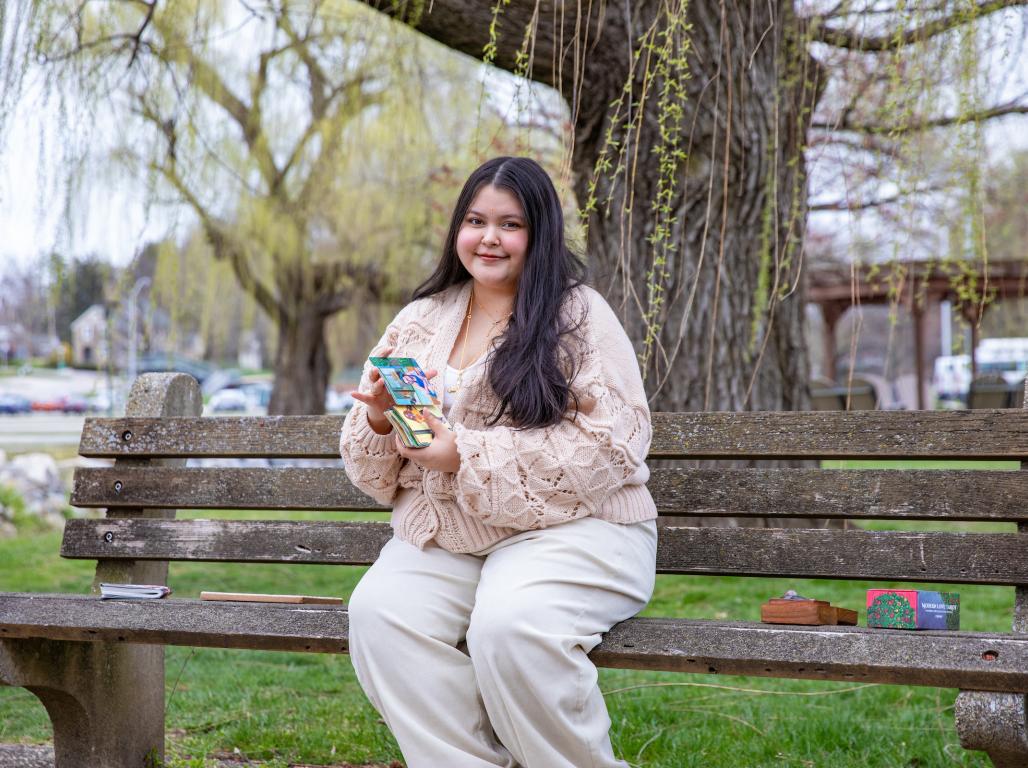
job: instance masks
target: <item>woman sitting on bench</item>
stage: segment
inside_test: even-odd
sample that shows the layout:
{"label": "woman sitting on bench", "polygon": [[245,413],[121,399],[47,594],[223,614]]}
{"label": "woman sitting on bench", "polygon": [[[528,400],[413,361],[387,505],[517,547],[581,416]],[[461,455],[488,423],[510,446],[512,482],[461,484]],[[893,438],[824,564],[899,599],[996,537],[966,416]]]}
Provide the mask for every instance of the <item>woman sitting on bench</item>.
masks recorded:
{"label": "woman sitting on bench", "polygon": [[377,370],[368,364],[342,431],[340,448],[351,482],[380,502],[392,506],[394,536],[355,589],[349,607],[350,651],[359,681],[396,738],[409,768],[626,766],[614,757],[609,736],[610,720],[588,654],[611,626],[636,614],[651,597],[655,573],[656,509],[646,485],[651,422],[635,352],[613,311],[598,293],[583,284],[584,267],[565,245],[561,204],[546,171],[530,159],[501,157],[485,163],[470,176],[457,200],[443,254],[434,272],[392,322],[372,354],[416,358],[443,393],[442,408],[454,431],[426,413],[435,438],[428,447],[413,450],[402,445],[383,413],[393,404]]}

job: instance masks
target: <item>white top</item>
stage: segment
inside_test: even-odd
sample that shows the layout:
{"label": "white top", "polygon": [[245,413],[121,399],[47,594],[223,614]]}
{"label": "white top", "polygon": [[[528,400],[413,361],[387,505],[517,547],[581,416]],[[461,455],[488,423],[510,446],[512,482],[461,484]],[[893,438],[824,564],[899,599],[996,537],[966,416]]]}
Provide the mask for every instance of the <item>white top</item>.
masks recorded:
{"label": "white top", "polygon": [[[451,387],[456,385],[460,371],[447,363],[444,375],[442,397],[442,412],[448,417],[450,408],[455,398],[456,394],[449,391]],[[463,369],[465,378],[470,371],[484,362],[487,355],[483,354],[474,362]]]}

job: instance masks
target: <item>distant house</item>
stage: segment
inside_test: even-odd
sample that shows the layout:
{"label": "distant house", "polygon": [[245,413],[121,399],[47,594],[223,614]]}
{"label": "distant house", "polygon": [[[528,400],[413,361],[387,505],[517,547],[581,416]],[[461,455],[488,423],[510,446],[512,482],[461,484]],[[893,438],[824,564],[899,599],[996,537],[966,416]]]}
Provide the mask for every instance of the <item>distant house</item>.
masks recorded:
{"label": "distant house", "polygon": [[0,324],[0,364],[7,365],[17,360],[24,360],[30,356],[30,335],[21,324],[4,325]]}
{"label": "distant house", "polygon": [[107,335],[107,322],[106,311],[103,305],[95,304],[90,307],[71,323],[72,347],[72,365],[79,367],[103,367],[108,364],[109,350]]}

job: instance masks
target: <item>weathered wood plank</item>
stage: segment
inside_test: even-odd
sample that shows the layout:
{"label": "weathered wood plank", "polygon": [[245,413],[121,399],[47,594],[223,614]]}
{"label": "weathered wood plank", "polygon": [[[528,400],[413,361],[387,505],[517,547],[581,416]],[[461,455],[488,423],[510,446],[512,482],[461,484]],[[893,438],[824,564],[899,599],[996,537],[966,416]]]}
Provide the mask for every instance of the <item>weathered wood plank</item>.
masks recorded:
{"label": "weathered wood plank", "polygon": [[[1028,635],[1014,635],[932,631],[907,632],[840,626],[809,627],[771,626],[757,623],[727,622],[657,618],[635,618],[615,626],[590,656],[599,666],[713,674],[724,674],[936,686],[967,689],[1024,691],[1028,670],[1022,666],[1028,652]],[[1003,668],[990,666],[1003,660]]]}
{"label": "weathered wood plank", "polygon": [[[861,519],[887,518],[1009,521],[1028,520],[1028,473],[989,471],[905,471],[786,469],[716,469],[666,468],[653,470],[649,485],[661,515],[840,518]],[[183,469],[139,468],[79,468],[75,473],[72,503],[80,507],[126,507],[215,509],[380,510],[386,509],[351,485],[343,470],[331,468],[195,468]]]}
{"label": "weathered wood plank", "polygon": [[[657,413],[653,417],[655,431],[650,458],[849,458],[862,457],[1014,459],[1028,457],[1028,410],[999,409],[972,411],[751,412],[747,413]],[[86,419],[80,444],[80,454],[92,457],[144,456],[155,457],[305,457],[337,458],[342,416],[273,416],[269,417],[208,417],[200,419]]]}
{"label": "weathered wood plank", "polygon": [[[1028,583],[1028,538],[1017,534],[966,534],[958,533],[804,529],[664,527],[659,534],[657,568],[661,573],[790,577],[1015,585]],[[392,533],[387,523],[317,521],[117,520],[72,520],[67,523],[61,553],[66,558],[134,559],[361,564],[372,563]]]}
{"label": "weathered wood plank", "polygon": [[[591,655],[598,665],[624,668],[900,684],[1018,692],[1028,689],[1028,636],[962,632],[900,632],[853,627],[788,627],[739,622],[718,622],[664,618],[633,618],[614,627]],[[347,653],[348,615],[344,607],[311,605],[215,603],[178,599],[155,601],[101,601],[92,596],[0,594],[0,638],[40,638],[331,653]]]}
{"label": "weathered wood plank", "polygon": [[0,593],[0,638],[35,637],[62,640],[101,641],[248,649],[346,653],[348,625],[346,606],[224,602],[173,599],[151,600],[100,600],[98,596]]}
{"label": "weathered wood plank", "polygon": [[1028,538],[1015,533],[976,534],[968,533],[801,529],[786,528],[663,528],[658,543],[658,568],[666,573],[900,581],[1013,585],[1028,583]]}
{"label": "weathered wood plank", "polygon": [[856,470],[715,468],[711,469],[671,468],[654,470],[648,484],[661,514],[697,516],[833,518],[855,519],[913,519],[1015,521],[1028,519],[1028,473],[1012,471],[946,470]]}
{"label": "weathered wood plank", "polygon": [[77,520],[67,521],[61,548],[61,556],[75,559],[114,559],[245,562],[279,562],[329,564],[369,564],[376,559],[381,549],[393,534],[390,524],[381,522],[305,521],[248,521],[202,520],[148,521],[138,526],[133,519]]}
{"label": "weathered wood plank", "polygon": [[339,458],[338,446],[343,416],[267,416],[263,417],[204,417],[197,419],[122,419],[89,418],[85,420],[78,453],[84,456],[113,458],[127,456],[147,457],[168,456],[182,457],[287,458]]}
{"label": "weathered wood plank", "polygon": [[658,413],[653,416],[654,436],[650,457],[727,459],[736,458],[858,458],[863,457],[1012,459],[1028,455],[1028,411],[995,409],[972,411],[908,411],[693,413]]}
{"label": "weathered wood plank", "polygon": [[75,506],[88,508],[161,507],[184,509],[249,509],[382,511],[388,509],[354,487],[341,468],[191,468],[169,471],[143,468],[80,468],[75,471],[71,503]]}

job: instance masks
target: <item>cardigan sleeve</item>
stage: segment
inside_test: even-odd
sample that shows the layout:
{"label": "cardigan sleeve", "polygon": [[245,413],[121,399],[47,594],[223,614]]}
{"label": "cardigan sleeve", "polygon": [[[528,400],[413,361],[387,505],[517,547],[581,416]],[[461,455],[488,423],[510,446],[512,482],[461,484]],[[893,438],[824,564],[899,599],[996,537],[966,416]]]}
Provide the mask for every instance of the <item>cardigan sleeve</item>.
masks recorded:
{"label": "cardigan sleeve", "polygon": [[585,342],[582,363],[571,387],[582,404],[578,413],[551,427],[525,429],[499,426],[478,430],[455,427],[461,463],[454,485],[459,507],[488,525],[524,530],[542,528],[590,515],[607,495],[625,485],[643,466],[651,438],[650,415],[634,350],[611,308],[599,296],[591,302],[583,336]]}
{"label": "cardigan sleeve", "polygon": [[[344,470],[354,486],[366,493],[383,505],[391,505],[398,488],[398,479],[401,468],[406,460],[397,453],[393,432],[383,435],[376,433],[368,422],[366,404],[356,401],[344,420],[340,436],[340,454],[344,462]],[[395,346],[401,330],[405,309],[390,324],[369,356],[375,356],[386,348]],[[360,391],[368,391],[370,387],[370,375],[374,367],[366,360],[359,387]]]}

